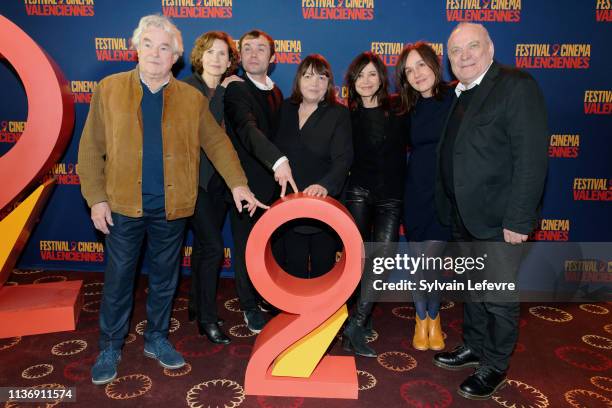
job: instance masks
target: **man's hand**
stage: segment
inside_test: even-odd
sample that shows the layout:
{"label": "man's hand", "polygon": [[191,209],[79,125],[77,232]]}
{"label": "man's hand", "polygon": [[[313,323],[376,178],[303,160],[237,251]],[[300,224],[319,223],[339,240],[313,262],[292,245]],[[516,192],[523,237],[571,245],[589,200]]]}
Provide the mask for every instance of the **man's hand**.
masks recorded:
{"label": "man's hand", "polygon": [[285,195],[287,184],[288,182],[295,193],[297,193],[298,189],[296,184],[293,178],[290,166],[288,161],[285,161],[278,166],[274,173],[274,179],[278,182],[281,187],[281,192],[280,196],[282,199]]}
{"label": "man's hand", "polygon": [[111,210],[107,202],[101,202],[94,204],[91,208],[91,218],[94,224],[95,228],[105,234],[111,234],[107,225],[114,226],[111,214]]}
{"label": "man's hand", "polygon": [[309,186],[302,192],[305,194],[309,196],[322,197],[326,197],[328,193],[327,189],[322,186],[317,184],[314,184]]}
{"label": "man's hand", "polygon": [[505,242],[515,245],[524,242],[528,239],[528,235],[526,235],[514,232],[504,228],[503,230],[504,238]]}
{"label": "man's hand", "polygon": [[232,193],[234,201],[239,212],[241,212],[243,208],[242,201],[246,201],[248,203],[244,206],[248,211],[250,216],[252,217],[257,207],[265,209],[269,209],[269,206],[265,205],[258,201],[254,195],[251,191],[247,186],[239,186],[232,189]]}

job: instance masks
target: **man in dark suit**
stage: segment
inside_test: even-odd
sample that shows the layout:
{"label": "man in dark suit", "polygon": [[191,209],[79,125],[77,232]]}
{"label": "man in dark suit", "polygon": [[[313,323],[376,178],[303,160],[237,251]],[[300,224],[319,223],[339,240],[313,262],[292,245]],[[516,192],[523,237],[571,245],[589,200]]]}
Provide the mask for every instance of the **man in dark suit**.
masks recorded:
{"label": "man in dark suit", "polygon": [[[231,140],[237,152],[242,166],[249,179],[249,185],[262,202],[271,203],[277,198],[277,181],[281,188],[280,197],[284,197],[288,182],[296,193],[298,191],[292,176],[288,160],[283,154],[270,140],[275,134],[278,120],[277,116],[283,97],[280,90],[267,75],[269,66],[274,60],[274,40],[266,33],[259,30],[253,30],[240,37],[239,48],[242,66],[245,72],[244,82],[233,82],[227,88],[225,95],[225,111],[226,127]],[[231,211],[230,218],[234,243],[234,261],[235,281],[241,308],[244,313],[244,319],[249,329],[257,334],[267,322],[258,307],[258,297],[251,283],[246,269],[245,256],[246,244],[250,233],[258,217],[251,218],[237,211]]]}
{"label": "man in dark suit", "polygon": [[[439,147],[439,168],[436,189],[436,207],[441,220],[452,227],[453,241],[470,242],[472,254],[480,257],[486,252],[488,256],[484,273],[467,277],[473,280],[484,277],[499,281],[516,280],[523,243],[536,224],[537,212],[543,191],[547,166],[547,115],[543,96],[535,80],[528,73],[502,66],[493,60],[494,47],[486,29],[480,24],[461,23],[452,31],[447,44],[449,58],[453,72],[459,81],[456,90],[457,97],[449,115]],[[471,399],[487,399],[504,384],[511,354],[517,341],[520,306],[514,295],[509,299],[498,293],[482,301],[467,301],[464,305],[463,344],[449,352],[438,353],[434,358],[434,364],[445,369],[455,370],[470,367],[478,367],[459,387],[458,394]]]}

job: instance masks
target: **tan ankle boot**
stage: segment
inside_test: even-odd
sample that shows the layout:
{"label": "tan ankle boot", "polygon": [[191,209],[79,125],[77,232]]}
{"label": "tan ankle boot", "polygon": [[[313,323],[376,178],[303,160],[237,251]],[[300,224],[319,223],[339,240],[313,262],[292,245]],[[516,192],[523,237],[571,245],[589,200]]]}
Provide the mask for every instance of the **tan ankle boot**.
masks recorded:
{"label": "tan ankle boot", "polygon": [[415,349],[420,350],[429,350],[428,331],[428,318],[421,320],[417,314],[415,317],[415,322],[416,322],[414,335],[412,344]]}
{"label": "tan ankle boot", "polygon": [[427,317],[428,323],[428,334],[429,348],[436,351],[443,350],[445,346],[443,335],[441,328],[440,318],[440,314],[438,313],[437,317],[433,320]]}

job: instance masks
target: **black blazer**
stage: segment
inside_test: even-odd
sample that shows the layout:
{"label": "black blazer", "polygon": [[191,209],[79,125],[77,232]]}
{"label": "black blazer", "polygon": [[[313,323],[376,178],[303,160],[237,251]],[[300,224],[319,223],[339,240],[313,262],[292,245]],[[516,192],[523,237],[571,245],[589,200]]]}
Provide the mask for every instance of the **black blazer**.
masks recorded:
{"label": "black blazer", "polygon": [[274,199],[277,192],[277,185],[272,174],[272,167],[283,154],[271,141],[276,131],[278,116],[278,110],[282,101],[282,94],[279,88],[274,86],[270,100],[266,99],[251,80],[245,74],[243,82],[236,81],[229,84],[226,90],[224,107],[226,130],[237,152],[248,181],[249,186],[259,200],[265,203],[269,203]]}
{"label": "black blazer", "polygon": [[349,112],[346,107],[336,103],[330,104],[322,102],[307,120],[301,130],[299,127],[298,104],[285,99],[281,108],[280,122],[275,140],[275,144],[284,152],[289,159],[292,170],[292,174],[300,191],[313,184],[318,184],[327,189],[330,196],[338,196],[341,191],[347,177],[353,158],[353,150],[351,132],[351,121]]}
{"label": "black blazer", "polygon": [[[210,99],[209,90],[200,74],[195,72],[191,75],[183,80],[199,90],[209,101],[209,109],[215,119],[219,125],[222,125],[224,112],[223,111],[225,88],[220,85],[216,87],[213,97]],[[208,186],[211,179],[215,172],[214,167],[201,148],[200,155],[199,184],[204,190],[208,191]]]}
{"label": "black blazer", "polygon": [[[529,234],[536,224],[539,204],[543,193],[547,169],[547,152],[548,138],[546,105],[541,90],[532,76],[525,72],[494,62],[476,90],[460,125],[453,151],[454,188],[458,211],[468,231],[477,238],[486,239],[502,235],[502,227],[521,234]],[[439,170],[436,185],[436,206],[442,222],[449,225],[452,206],[444,190]],[[447,119],[438,149],[438,169],[440,169],[439,151],[446,135]],[[456,104],[456,99],[449,112],[452,112]]]}

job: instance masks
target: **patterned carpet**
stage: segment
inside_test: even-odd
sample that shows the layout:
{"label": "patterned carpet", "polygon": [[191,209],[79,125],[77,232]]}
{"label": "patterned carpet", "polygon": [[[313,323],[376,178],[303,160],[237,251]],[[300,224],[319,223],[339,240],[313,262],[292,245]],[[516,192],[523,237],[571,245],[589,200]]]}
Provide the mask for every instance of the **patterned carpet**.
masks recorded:
{"label": "patterned carpet", "polygon": [[[146,277],[140,278],[130,333],[126,341],[117,379],[106,386],[91,385],[89,371],[97,353],[98,317],[102,287],[102,274],[46,271],[16,271],[10,276],[8,285],[80,279],[84,280],[84,300],[77,331],[18,338],[0,339],[0,386],[54,386],[76,387],[77,401],[56,406],[116,407],[366,407],[555,407],[612,407],[612,304],[522,304],[521,332],[512,362],[507,386],[487,402],[471,402],[457,395],[454,389],[471,371],[449,372],[431,365],[432,351],[420,352],[412,349],[410,338],[414,323],[414,310],[411,304],[384,303],[376,306],[374,323],[375,335],[370,344],[380,353],[377,359],[358,358],[359,400],[338,400],[245,396],[243,389],[244,373],[255,338],[244,325],[231,279],[221,279],[219,294],[219,313],[226,321],[224,328],[233,339],[229,346],[217,346],[198,336],[196,326],[187,320],[188,277],[182,280],[175,300],[170,339],[184,355],[188,363],[183,369],[174,371],[164,370],[153,360],[143,357],[143,332],[145,320]],[[460,342],[462,308],[460,304],[443,303],[441,315],[448,348]],[[335,355],[345,354],[337,340],[330,352]],[[36,405],[7,402],[5,407],[32,406]]]}

